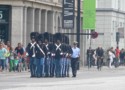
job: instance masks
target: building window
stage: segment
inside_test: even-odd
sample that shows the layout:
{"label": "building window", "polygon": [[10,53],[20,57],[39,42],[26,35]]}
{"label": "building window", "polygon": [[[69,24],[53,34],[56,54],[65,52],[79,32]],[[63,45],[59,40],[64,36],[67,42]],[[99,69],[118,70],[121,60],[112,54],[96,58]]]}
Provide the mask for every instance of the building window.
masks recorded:
{"label": "building window", "polygon": [[120,27],[122,27],[122,22],[120,22]]}
{"label": "building window", "polygon": [[114,31],[115,28],[115,21],[112,21],[112,27]]}

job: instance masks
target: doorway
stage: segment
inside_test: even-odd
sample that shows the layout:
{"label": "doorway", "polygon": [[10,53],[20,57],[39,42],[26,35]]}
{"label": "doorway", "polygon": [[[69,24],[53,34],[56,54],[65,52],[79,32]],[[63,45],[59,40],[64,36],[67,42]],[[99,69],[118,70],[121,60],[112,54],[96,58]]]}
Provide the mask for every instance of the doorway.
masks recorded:
{"label": "doorway", "polygon": [[8,35],[9,37],[8,32],[8,25],[6,24],[0,24],[0,41],[5,42],[9,40]]}

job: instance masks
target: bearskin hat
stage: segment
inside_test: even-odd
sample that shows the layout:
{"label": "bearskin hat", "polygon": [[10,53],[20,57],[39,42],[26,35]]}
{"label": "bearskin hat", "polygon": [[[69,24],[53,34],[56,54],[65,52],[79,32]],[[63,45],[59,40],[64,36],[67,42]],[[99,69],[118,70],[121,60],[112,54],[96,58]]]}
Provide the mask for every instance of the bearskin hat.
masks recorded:
{"label": "bearskin hat", "polygon": [[43,42],[44,41],[44,37],[43,34],[39,34],[37,38],[37,43],[39,41]]}
{"label": "bearskin hat", "polygon": [[37,32],[31,32],[30,35],[30,39],[35,39],[36,40],[39,35],[39,33]]}
{"label": "bearskin hat", "polygon": [[54,40],[56,43],[58,39],[59,40],[62,42],[62,34],[60,33],[55,33],[54,36]]}
{"label": "bearskin hat", "polygon": [[50,39],[49,37],[50,41],[50,42],[54,42],[54,38],[53,34],[50,33]]}
{"label": "bearskin hat", "polygon": [[67,36],[65,36],[65,43],[68,44],[69,44],[69,37]]}
{"label": "bearskin hat", "polygon": [[49,41],[50,35],[48,32],[44,32],[46,33],[43,33],[44,41],[46,40]]}

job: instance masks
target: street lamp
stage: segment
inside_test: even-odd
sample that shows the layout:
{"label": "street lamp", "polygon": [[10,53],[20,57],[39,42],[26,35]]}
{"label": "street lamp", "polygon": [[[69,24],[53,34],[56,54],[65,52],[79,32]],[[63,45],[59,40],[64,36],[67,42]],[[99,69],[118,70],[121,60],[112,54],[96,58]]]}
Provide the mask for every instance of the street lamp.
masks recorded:
{"label": "street lamp", "polygon": [[78,47],[80,47],[80,32],[81,22],[80,24],[81,20],[80,21],[81,17],[80,13],[81,15],[80,11],[81,5],[81,0],[78,0],[77,5],[77,37]]}

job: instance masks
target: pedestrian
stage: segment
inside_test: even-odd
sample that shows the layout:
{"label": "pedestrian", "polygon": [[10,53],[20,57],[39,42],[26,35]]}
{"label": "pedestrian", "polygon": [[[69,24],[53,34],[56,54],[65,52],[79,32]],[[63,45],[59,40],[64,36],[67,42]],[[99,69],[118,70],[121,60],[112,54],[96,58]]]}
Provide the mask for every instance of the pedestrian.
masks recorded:
{"label": "pedestrian", "polygon": [[13,50],[12,46],[11,45],[10,41],[7,41],[6,45],[7,47],[7,59],[6,57],[7,61],[7,68],[10,72],[10,57],[11,53]]}
{"label": "pedestrian", "polygon": [[120,56],[119,58],[120,54],[120,51],[118,45],[115,50],[115,56],[116,56],[115,60],[114,64],[115,62],[115,64],[116,69],[119,65],[120,61]]}
{"label": "pedestrian", "polygon": [[100,46],[96,49],[97,61],[97,69],[100,70],[101,70],[102,65],[103,63],[104,51],[102,47]]}
{"label": "pedestrian", "polygon": [[93,51],[90,46],[88,50],[87,48],[87,64],[90,68],[92,64],[92,59]]}
{"label": "pedestrian", "polygon": [[124,61],[125,53],[123,47],[120,52],[119,59],[120,57],[120,65],[124,65]]}
{"label": "pedestrian", "polygon": [[113,58],[114,60],[115,56],[111,49],[108,51],[109,59],[109,68],[112,68]]}
{"label": "pedestrian", "polygon": [[0,42],[0,72],[2,72],[4,70],[5,66],[5,62],[6,58],[5,55],[7,52],[6,47],[5,49],[2,42]]}
{"label": "pedestrian", "polygon": [[22,59],[23,61],[24,50],[21,43],[18,43],[17,47],[15,48],[15,52],[19,59],[18,68],[18,72],[21,72],[23,68],[23,64],[22,61],[23,63]]}
{"label": "pedestrian", "polygon": [[77,73],[77,67],[80,56],[80,50],[77,46],[78,42],[74,41],[72,49],[73,52],[71,58],[71,62],[72,74],[73,76],[71,77],[76,77]]}
{"label": "pedestrian", "polygon": [[94,50],[93,53],[92,57],[93,57],[94,64],[96,67],[97,63],[97,59],[96,50]]}

